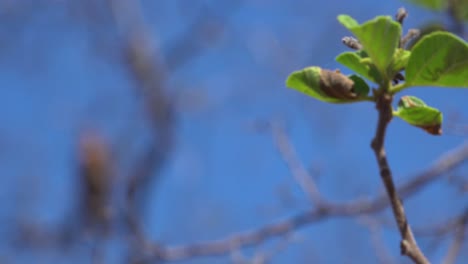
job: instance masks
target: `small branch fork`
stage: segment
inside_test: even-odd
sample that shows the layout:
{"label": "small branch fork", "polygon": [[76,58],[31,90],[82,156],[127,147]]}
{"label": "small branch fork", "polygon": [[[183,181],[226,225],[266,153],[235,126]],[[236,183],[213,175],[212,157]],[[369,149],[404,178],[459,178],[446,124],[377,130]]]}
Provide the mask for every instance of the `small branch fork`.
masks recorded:
{"label": "small branch fork", "polygon": [[392,109],[391,104],[393,99],[391,95],[385,92],[383,92],[377,95],[377,101],[376,106],[378,113],[378,122],[375,136],[372,141],[371,146],[374,151],[378,164],[380,170],[380,174],[388,195],[393,213],[399,229],[402,238],[401,243],[401,254],[407,256],[412,259],[415,263],[422,264],[430,263],[419,248],[417,244],[405,213],[403,204],[399,196],[394,184],[391,170],[388,163],[384,146],[385,136],[387,127],[392,118]]}

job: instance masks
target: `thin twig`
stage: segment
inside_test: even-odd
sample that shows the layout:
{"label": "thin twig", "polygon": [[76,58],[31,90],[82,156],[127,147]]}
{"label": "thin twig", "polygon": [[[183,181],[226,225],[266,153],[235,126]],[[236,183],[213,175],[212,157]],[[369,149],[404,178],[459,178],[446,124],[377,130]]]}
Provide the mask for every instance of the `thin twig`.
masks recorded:
{"label": "thin twig", "polygon": [[387,160],[384,144],[385,136],[387,127],[392,118],[392,112],[391,103],[393,99],[391,95],[387,94],[385,91],[378,95],[377,100],[376,107],[378,111],[378,122],[375,136],[372,142],[371,146],[374,151],[380,171],[380,175],[386,189],[391,205],[392,210],[399,230],[402,238],[401,245],[401,253],[411,258],[416,263],[421,264],[429,262],[418,246],[406,216],[402,202],[398,194],[394,184],[391,170]]}
{"label": "thin twig", "polygon": [[364,216],[358,218],[359,223],[363,224],[369,229],[372,246],[376,255],[378,262],[382,264],[388,264],[395,263],[388,251],[384,242],[382,238],[381,229],[381,225],[378,220],[373,218],[369,216]]}
{"label": "thin twig", "polygon": [[466,209],[464,214],[460,216],[457,222],[458,226],[455,228],[454,233],[454,238],[452,243],[442,263],[446,264],[450,264],[455,263],[456,260],[459,255],[464,242],[465,242],[468,223],[468,209],[467,211]]}
{"label": "thin twig", "polygon": [[141,205],[153,182],[158,179],[159,173],[172,150],[174,129],[174,117],[173,104],[170,98],[164,90],[167,74],[161,58],[160,51],[155,43],[155,36],[151,34],[144,20],[142,8],[139,1],[125,0],[106,0],[112,13],[117,28],[121,31],[123,40],[125,44],[123,52],[127,60],[128,71],[136,83],[136,87],[142,98],[152,133],[157,136],[150,142],[148,147],[137,161],[131,172],[130,179],[126,188],[126,203],[123,214],[125,222],[135,242],[132,250],[137,254],[146,247],[147,240],[139,220]]}
{"label": "thin twig", "polygon": [[320,193],[313,179],[306,169],[300,161],[296,151],[293,145],[289,140],[285,132],[283,127],[277,122],[271,122],[270,125],[271,132],[276,146],[282,158],[285,162],[291,172],[292,175],[303,191],[314,204],[318,207],[323,206],[323,201],[321,197]]}
{"label": "thin twig", "polygon": [[[360,200],[344,203],[327,203],[327,207],[315,208],[310,210],[274,223],[265,225],[259,228],[249,231],[241,232],[218,240],[175,246],[153,245],[150,254],[150,259],[158,259],[168,261],[180,260],[197,257],[206,256],[224,255],[236,249],[243,247],[247,247],[259,244],[268,239],[285,235],[308,225],[333,217],[347,217],[375,213],[387,208],[389,202],[386,194],[382,194],[369,201],[365,200]],[[405,197],[409,197],[415,194],[434,180],[468,160],[468,143],[463,145],[441,156],[429,169],[418,175],[408,182],[400,186],[397,190],[405,190]],[[421,187],[416,187],[414,183],[420,183]]]}

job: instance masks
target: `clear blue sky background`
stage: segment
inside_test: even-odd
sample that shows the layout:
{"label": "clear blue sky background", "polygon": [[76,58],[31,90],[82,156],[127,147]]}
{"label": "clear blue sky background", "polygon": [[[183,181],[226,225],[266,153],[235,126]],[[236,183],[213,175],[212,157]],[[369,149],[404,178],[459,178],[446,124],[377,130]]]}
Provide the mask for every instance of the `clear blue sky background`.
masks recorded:
{"label": "clear blue sky background", "polygon": [[[176,143],[159,181],[152,192],[144,221],[148,237],[172,245],[222,238],[233,233],[258,227],[305,210],[309,204],[282,161],[269,134],[255,132],[251,125],[259,120],[282,119],[303,163],[320,171],[318,185],[325,196],[336,202],[375,195],[383,190],[369,144],[375,128],[376,112],[371,104],[331,105],[313,100],[285,87],[284,80],[291,71],[312,65],[349,72],[334,61],[335,56],[346,49],[339,40],[349,33],[335,20],[338,14],[347,13],[361,22],[383,14],[393,15],[400,6],[406,6],[410,13],[404,29],[414,28],[430,20],[445,20],[444,16],[398,1],[273,1],[245,1],[233,12],[226,10],[231,1],[142,1],[146,20],[159,45],[163,55],[199,13],[203,2],[222,17],[227,13],[225,30],[219,40],[206,46],[199,55],[171,73],[167,90],[178,102],[176,121]],[[24,8],[0,10],[0,198],[0,231],[2,235],[0,254],[27,264],[32,259],[47,263],[61,263],[69,259],[59,252],[44,254],[33,252],[11,256],[11,228],[17,214],[51,228],[62,222],[70,212],[76,186],[76,147],[78,136],[84,127],[99,130],[115,144],[130,131],[134,146],[125,153],[136,153],[149,137],[133,84],[123,66],[114,57],[119,47],[105,26],[94,28],[83,14],[70,12],[65,1],[41,1],[36,4],[25,1]],[[368,230],[355,219],[331,219],[297,231],[301,239],[274,257],[274,263],[376,263]],[[433,137],[398,120],[391,122],[387,141],[389,160],[393,168],[396,182],[400,183],[429,166],[439,155],[463,142],[466,138],[449,132],[441,137]],[[467,198],[441,181],[406,202],[410,221],[416,226],[425,226],[456,214],[467,204]],[[457,113],[460,123],[467,122],[466,91],[461,89],[414,88],[403,93],[417,95],[444,112],[446,117]],[[388,226],[383,229],[383,240],[399,264],[399,238],[391,216],[387,211]],[[199,258],[179,263],[229,263],[229,257]],[[435,263],[439,262],[447,247],[428,253]],[[109,261],[119,256],[114,249],[120,246],[117,242],[109,246]],[[290,193],[292,202],[283,202],[280,192]],[[79,254],[74,256],[80,264],[87,258]],[[179,2],[188,5],[181,10]],[[254,250],[269,249],[261,246]]]}

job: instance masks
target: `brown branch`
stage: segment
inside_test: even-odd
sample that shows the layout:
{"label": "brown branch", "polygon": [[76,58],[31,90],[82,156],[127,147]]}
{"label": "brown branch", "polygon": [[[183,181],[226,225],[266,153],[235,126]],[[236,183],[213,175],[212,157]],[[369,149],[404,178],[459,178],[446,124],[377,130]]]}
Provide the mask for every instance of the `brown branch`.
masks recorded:
{"label": "brown branch", "polygon": [[157,135],[134,165],[126,189],[126,203],[123,214],[125,222],[136,243],[133,250],[136,255],[146,246],[146,238],[138,219],[143,198],[138,196],[148,195],[152,181],[157,180],[158,173],[172,150],[174,129],[174,114],[172,102],[164,90],[166,79],[166,71],[162,63],[159,50],[155,42],[154,37],[147,28],[143,18],[142,8],[139,1],[125,0],[106,0],[112,13],[116,26],[122,33],[122,37],[125,45],[123,52],[127,60],[128,71],[135,82],[137,90],[142,97],[152,134]]}
{"label": "brown branch", "polygon": [[[379,196],[371,201],[358,201],[342,204],[326,204],[288,219],[250,231],[237,234],[227,238],[215,241],[172,247],[167,247],[147,241],[143,234],[139,235],[143,246],[149,249],[152,258],[166,260],[177,260],[201,256],[226,254],[238,248],[257,244],[272,237],[285,235],[305,225],[333,216],[348,216],[374,212],[384,209],[388,204],[388,199],[384,196]],[[131,33],[128,51],[130,60],[130,65],[136,78],[141,81],[144,92],[153,91],[153,95],[157,94],[162,95],[161,84],[161,77],[158,73],[164,72],[159,68],[155,68],[155,64],[151,60],[153,54],[146,52],[148,48],[145,31],[137,27],[135,31],[131,27],[125,31]],[[388,118],[379,118],[379,128],[374,143],[376,153],[387,190],[390,195],[392,206],[396,215],[403,215],[403,219],[397,217],[397,222],[404,238],[402,244],[406,254],[411,257],[415,255],[414,246],[419,250],[410,229],[407,225],[402,205],[396,193],[383,149],[383,142],[386,126],[391,118],[391,108],[384,111],[379,111],[380,115]],[[165,96],[152,96],[147,102],[147,106],[152,109],[154,124],[164,124],[170,116],[165,111],[170,108],[166,101],[158,101]],[[307,176],[302,167],[302,171],[295,172],[297,179],[303,181],[303,188],[310,193],[311,187],[310,183],[306,183],[302,177]],[[298,168],[294,160],[295,154],[294,149],[285,149],[292,159],[284,158],[290,168]],[[416,188],[408,189],[408,196],[416,192],[419,186],[426,184],[437,177],[423,175],[426,180],[419,184]],[[312,199],[318,201],[320,197],[315,189]],[[120,24],[128,23],[132,26],[133,21],[124,21]],[[108,0],[111,2],[128,2],[129,1]],[[421,263],[428,263],[421,252],[422,258],[426,261]],[[163,144],[170,141],[161,140]],[[379,146],[378,138],[382,139]],[[152,107],[161,107],[153,110]],[[388,115],[382,115],[385,111]],[[410,247],[405,245],[409,243]],[[391,97],[388,106],[391,101]]]}
{"label": "brown branch", "polygon": [[[250,231],[240,232],[222,239],[177,246],[165,246],[151,243],[147,241],[146,245],[150,245],[149,259],[158,259],[168,261],[181,260],[196,257],[222,255],[227,254],[238,248],[251,246],[259,244],[268,239],[286,235],[310,224],[324,220],[330,217],[345,217],[376,213],[388,207],[389,202],[386,194],[382,194],[369,201],[365,200],[359,200],[346,203],[327,203],[325,207],[316,208],[306,211],[294,216]],[[433,181],[468,160],[468,144],[465,144],[441,156],[430,168],[399,187],[398,190],[404,190],[406,198],[412,196]],[[415,182],[421,185],[422,186],[415,186]]]}
{"label": "brown branch", "polygon": [[388,264],[395,263],[388,251],[384,242],[382,238],[381,229],[381,225],[378,220],[368,216],[358,217],[358,221],[369,229],[371,242],[373,248],[377,258],[378,262],[382,264]]}
{"label": "brown branch", "polygon": [[323,203],[320,193],[313,179],[306,169],[300,161],[293,145],[289,140],[285,132],[283,127],[277,122],[271,122],[269,125],[276,146],[282,158],[290,170],[292,175],[303,191],[308,197],[317,207],[321,207]]}
{"label": "brown branch", "polygon": [[[405,184],[405,185],[398,189],[398,192],[403,199],[407,197],[411,193],[419,189],[424,186],[428,182],[435,180],[441,173],[445,173],[449,172],[459,165],[465,162],[468,155],[468,142],[463,144],[459,147],[447,152],[439,157],[438,161],[432,166],[424,172],[418,177],[416,177]],[[452,166],[457,163],[458,165]]]}
{"label": "brown branch", "polygon": [[227,4],[226,2],[225,10],[213,10],[206,5],[204,5],[195,19],[179,37],[172,41],[168,44],[169,49],[165,54],[167,69],[172,72],[179,68],[189,61],[202,53],[201,51],[209,44],[214,43],[219,40],[226,29],[230,16],[238,10],[242,5],[243,1],[238,0]]}
{"label": "brown branch", "polygon": [[454,238],[452,243],[443,261],[444,264],[450,264],[455,263],[455,262],[466,239],[466,235],[468,224],[468,210],[465,210],[464,214],[460,216],[457,222],[457,225],[454,231]]}
{"label": "brown branch", "polygon": [[380,170],[380,174],[388,195],[396,222],[402,238],[401,244],[401,254],[405,255],[412,259],[416,263],[421,264],[429,262],[418,246],[406,216],[402,202],[395,187],[392,176],[392,173],[388,163],[384,146],[384,143],[387,126],[392,118],[392,110],[391,103],[393,99],[391,95],[387,94],[385,91],[380,94],[378,93],[376,107],[378,111],[378,122],[375,136],[372,142],[371,146],[374,151]]}
{"label": "brown branch", "polygon": [[262,264],[270,263],[274,257],[280,253],[280,252],[285,250],[295,239],[294,235],[290,236],[286,236],[282,237],[280,241],[279,241],[269,249],[259,250],[252,255],[254,256],[249,257],[245,257],[240,250],[236,250],[231,253],[231,259],[233,264],[247,264],[251,263]]}
{"label": "brown branch", "polygon": [[[350,202],[329,204],[325,207],[319,208],[314,208],[274,223],[268,224],[250,231],[240,232],[224,238],[216,240],[177,246],[165,246],[149,240],[142,233],[140,236],[140,249],[145,254],[137,254],[138,258],[146,260],[157,260],[172,261],[205,256],[211,256],[228,254],[232,252],[236,249],[257,245],[266,240],[287,235],[298,230],[303,227],[333,217],[344,217],[364,215],[380,212],[387,207],[389,203],[385,193],[369,200],[358,200]],[[399,193],[405,193],[406,198],[413,196],[434,181],[468,160],[468,144],[464,144],[444,154],[431,166],[426,170],[407,182],[401,185],[398,189]],[[43,246],[45,241],[50,241],[54,246],[66,244],[64,234],[57,234],[53,232],[40,233],[40,237],[32,238],[25,233],[17,239],[24,245],[30,245],[36,243]]]}
{"label": "brown branch", "polygon": [[455,263],[455,262],[466,239],[466,233],[468,229],[468,207],[462,212],[456,216],[443,221],[444,222],[438,224],[416,229],[415,232],[418,236],[430,236],[434,238],[437,243],[443,241],[449,234],[453,234],[453,240],[442,263],[447,264]]}

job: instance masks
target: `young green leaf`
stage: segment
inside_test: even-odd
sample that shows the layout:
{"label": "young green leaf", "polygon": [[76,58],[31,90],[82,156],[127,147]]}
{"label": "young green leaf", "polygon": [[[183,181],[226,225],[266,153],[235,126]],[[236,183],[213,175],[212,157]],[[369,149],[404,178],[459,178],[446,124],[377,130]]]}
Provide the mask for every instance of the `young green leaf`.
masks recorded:
{"label": "young green leaf", "polygon": [[338,15],[337,19],[341,24],[351,31],[352,28],[356,28],[359,27],[359,23],[354,19],[351,16],[347,15]]}
{"label": "young green leaf", "polygon": [[367,63],[364,59],[368,58],[367,54],[363,50],[353,52],[344,52],[336,57],[336,61],[347,67],[357,73],[369,80],[375,83],[380,83],[381,77],[379,72],[372,63]]}
{"label": "young green leaf", "polygon": [[[401,34],[401,28],[400,24],[396,22],[389,16],[379,16],[360,25],[352,18],[347,15],[339,15],[338,18],[339,22],[341,23],[352,32],[363,46],[364,51],[367,53],[381,74],[387,74],[387,68],[390,64],[392,60],[399,43]],[[386,79],[390,79],[394,76],[386,76]]]}
{"label": "young green leaf", "polygon": [[393,115],[399,117],[408,123],[414,126],[421,128],[427,132],[433,135],[441,135],[442,133],[441,127],[443,118],[442,113],[437,109],[428,106],[420,99],[416,97],[412,96],[404,96],[399,100],[397,111],[394,112]]}
{"label": "young green leaf", "polygon": [[286,86],[299,91],[321,101],[332,103],[348,103],[368,100],[367,96],[369,89],[366,82],[357,76],[348,77],[336,71],[325,70],[315,66],[313,67],[309,67],[302,70],[293,72],[286,81]]}
{"label": "young green leaf", "polygon": [[400,71],[406,68],[411,52],[407,50],[401,49],[397,49],[397,51],[395,52],[392,64],[392,67],[395,72],[395,73]]}
{"label": "young green leaf", "polygon": [[366,82],[365,81],[365,80],[358,76],[359,75],[352,75],[348,77],[354,82],[354,89],[353,89],[356,94],[358,94],[359,97],[365,97],[369,94],[370,90],[370,88]]}
{"label": "young green leaf", "polygon": [[413,86],[428,86],[451,87],[459,87],[468,88],[468,44],[464,41],[451,33],[445,32],[434,32],[422,38],[413,48],[408,63],[406,70],[406,87]]}

